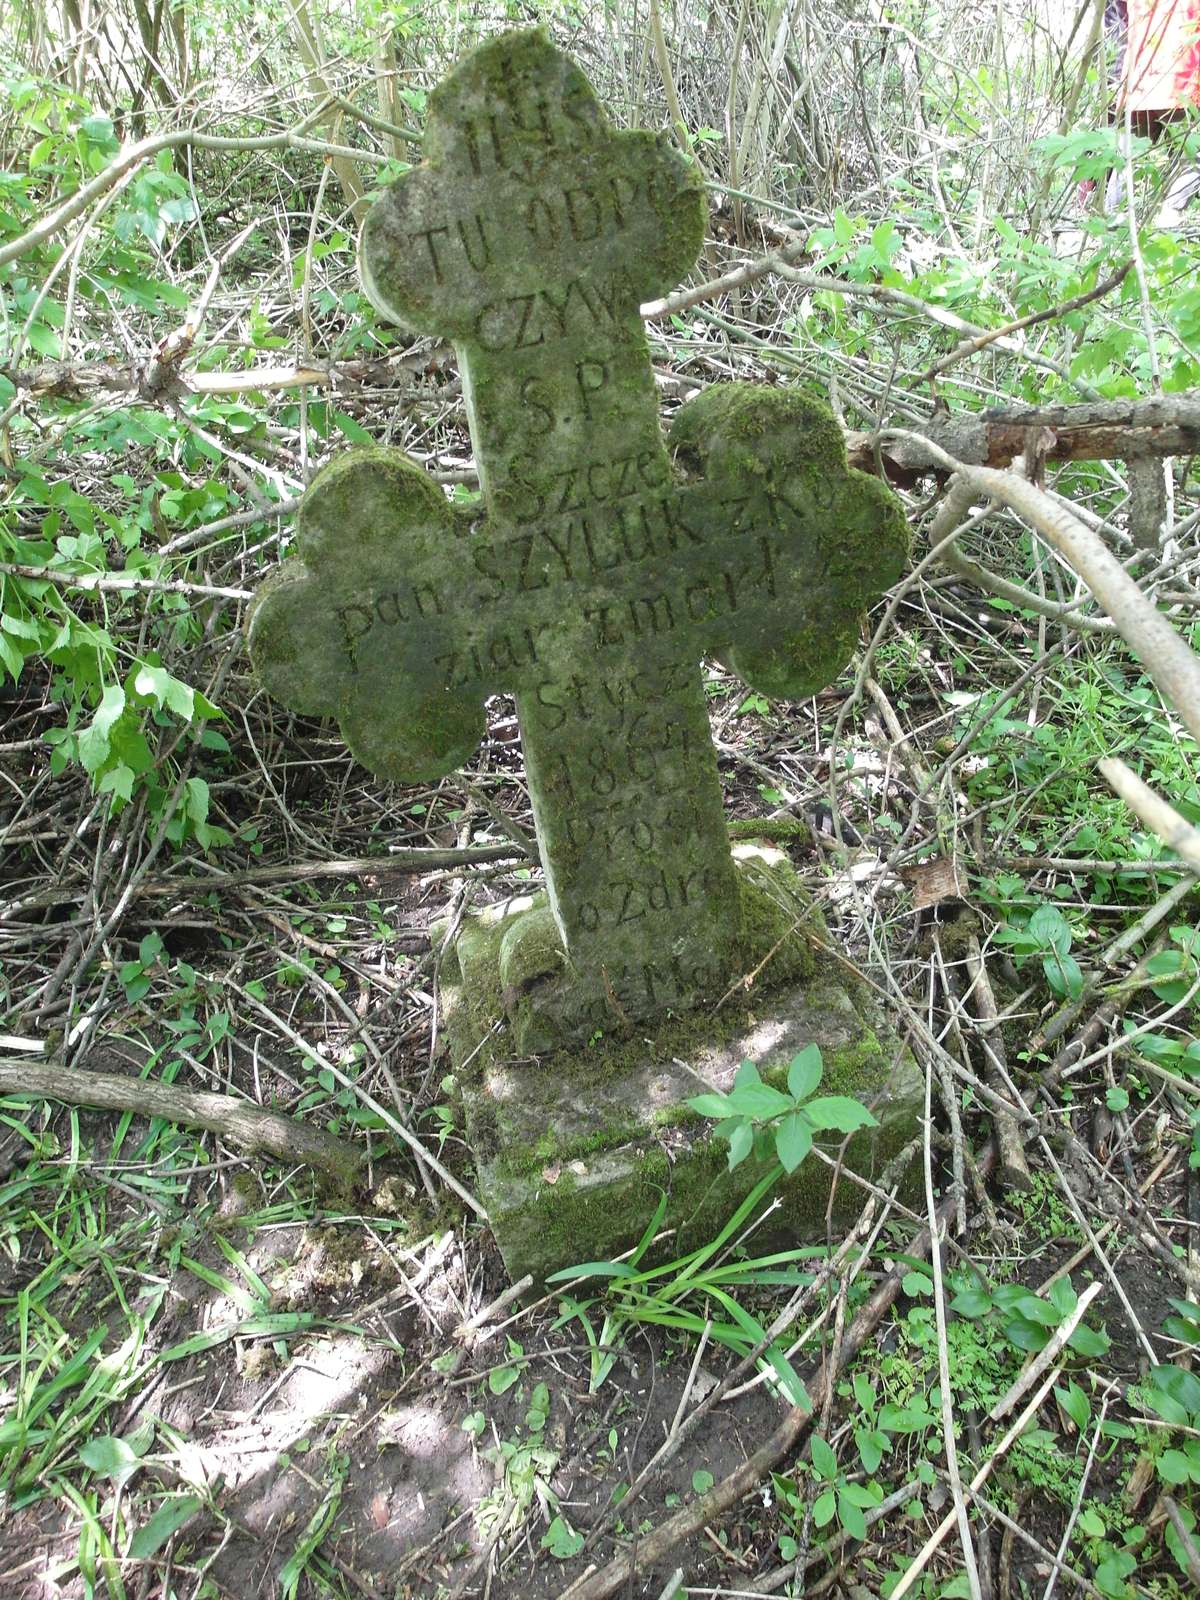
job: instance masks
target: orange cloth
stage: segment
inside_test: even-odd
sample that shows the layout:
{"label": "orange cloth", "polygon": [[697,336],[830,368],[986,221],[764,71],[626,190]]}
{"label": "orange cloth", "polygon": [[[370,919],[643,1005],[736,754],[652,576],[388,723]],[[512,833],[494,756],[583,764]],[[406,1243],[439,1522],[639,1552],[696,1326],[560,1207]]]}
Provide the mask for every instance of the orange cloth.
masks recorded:
{"label": "orange cloth", "polygon": [[1128,33],[1118,103],[1122,111],[1127,107],[1134,112],[1164,111],[1200,104],[1200,0],[1128,0]]}

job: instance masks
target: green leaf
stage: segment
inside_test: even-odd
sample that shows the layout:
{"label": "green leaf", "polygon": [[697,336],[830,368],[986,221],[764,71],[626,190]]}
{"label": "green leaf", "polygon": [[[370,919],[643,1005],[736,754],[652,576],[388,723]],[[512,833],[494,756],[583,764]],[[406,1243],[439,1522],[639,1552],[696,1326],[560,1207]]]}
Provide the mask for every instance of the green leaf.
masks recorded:
{"label": "green leaf", "polygon": [[504,1394],[520,1380],[522,1368],[515,1366],[498,1366],[491,1369],[488,1376],[488,1386],[491,1393],[498,1396]]}
{"label": "green leaf", "polygon": [[692,1488],[696,1494],[702,1496],[706,1494],[713,1488],[715,1481],[714,1474],[706,1469],[696,1469],[692,1475]]}
{"label": "green leaf", "polygon": [[118,764],[103,772],[95,788],[98,794],[111,793],[127,803],[131,800],[135,774],[131,768],[123,764]]}
{"label": "green leaf", "polygon": [[858,1429],[853,1433],[863,1468],[869,1474],[875,1474],[882,1461],[884,1452],[879,1442],[879,1438],[886,1438],[886,1435],[877,1435],[868,1429]]}
{"label": "green leaf", "polygon": [[823,1071],[823,1066],[820,1048],[815,1044],[810,1044],[794,1056],[789,1066],[787,1082],[789,1091],[796,1100],[803,1100],[808,1098],[819,1084]]}
{"label": "green leaf", "polygon": [[564,1282],[588,1277],[629,1278],[636,1276],[636,1269],[627,1263],[610,1261],[593,1261],[583,1263],[557,1271],[546,1278],[545,1283]]}
{"label": "green leaf", "polygon": [[1087,1396],[1079,1385],[1072,1380],[1066,1387],[1056,1387],[1054,1393],[1063,1410],[1081,1433],[1087,1427],[1091,1413],[1090,1403]]}
{"label": "green leaf", "polygon": [[815,1128],[834,1130],[849,1133],[861,1128],[877,1126],[876,1120],[869,1110],[858,1101],[844,1096],[822,1096],[808,1101],[803,1109]]}
{"label": "green leaf", "polygon": [[810,1443],[811,1460],[819,1478],[828,1482],[835,1481],[837,1474],[837,1457],[831,1446],[820,1434],[813,1433]]}
{"label": "green leaf", "polygon": [[1027,926],[1030,934],[1059,954],[1064,954],[1070,949],[1072,938],[1070,925],[1056,906],[1045,904],[1038,907],[1031,916]]}
{"label": "green leaf", "polygon": [[906,1433],[921,1432],[934,1425],[937,1419],[931,1410],[916,1406],[904,1406],[888,1403],[881,1407],[878,1418],[879,1426],[890,1433]]}
{"label": "green leaf", "polygon": [[540,1547],[546,1550],[557,1559],[564,1560],[569,1559],[577,1554],[584,1544],[584,1535],[573,1530],[561,1515],[555,1515],[540,1542]]}
{"label": "green leaf", "polygon": [[1156,1466],[1159,1475],[1169,1484],[1177,1486],[1188,1482],[1191,1476],[1190,1464],[1186,1455],[1178,1449],[1168,1449],[1157,1459]]}
{"label": "green leaf", "polygon": [[134,679],[133,688],[136,693],[155,700],[156,704],[161,708],[165,702],[170,675],[163,667],[147,663],[141,666]]}
{"label": "green leaf", "polygon": [[1069,1348],[1078,1354],[1090,1359],[1094,1359],[1104,1355],[1110,1347],[1109,1337],[1103,1331],[1090,1328],[1085,1324],[1081,1324],[1071,1335],[1067,1342]]}
{"label": "green leaf", "polygon": [[965,1289],[955,1296],[950,1305],[950,1309],[962,1316],[973,1320],[984,1316],[992,1307],[992,1298],[985,1291],[978,1289]]}
{"label": "green leaf", "polygon": [[818,1496],[813,1503],[813,1523],[818,1528],[823,1528],[831,1521],[835,1513],[837,1505],[835,1493],[832,1489],[828,1489]]}
{"label": "green leaf", "polygon": [[902,1287],[905,1294],[914,1298],[931,1295],[933,1291],[933,1282],[924,1272],[912,1271],[905,1275],[902,1281]]}
{"label": "green leaf", "polygon": [[840,1492],[841,1496],[857,1507],[868,1509],[873,1508],[879,1504],[882,1498],[881,1494],[877,1489],[865,1484],[858,1484],[847,1482],[842,1485]]}
{"label": "green leaf", "polygon": [[786,1173],[790,1174],[796,1171],[812,1148],[812,1131],[806,1115],[800,1112],[792,1112],[781,1120],[775,1132],[776,1154]]}
{"label": "green leaf", "polygon": [[149,1519],[133,1535],[127,1553],[130,1560],[145,1560],[152,1558],[204,1503],[198,1495],[185,1494],[164,1500]]}
{"label": "green leaf", "polygon": [[862,1541],[867,1537],[867,1525],[863,1511],[844,1494],[839,1495],[837,1503],[838,1519],[843,1529],[853,1538]]}
{"label": "green leaf", "polygon": [[792,1110],[792,1101],[790,1097],[772,1086],[760,1082],[735,1085],[727,1097],[728,1111],[755,1119],[769,1119]]}
{"label": "green leaf", "polygon": [[1092,1505],[1087,1505],[1080,1515],[1078,1525],[1081,1531],[1090,1538],[1102,1538],[1106,1531],[1106,1525],[1098,1510]]}
{"label": "green leaf", "polygon": [[1059,1278],[1051,1285],[1047,1293],[1047,1298],[1061,1319],[1065,1319],[1073,1313],[1078,1302],[1078,1298],[1068,1278]]}
{"label": "green leaf", "polygon": [[690,1098],[686,1102],[687,1106],[701,1115],[712,1118],[723,1118],[729,1116],[729,1105],[726,1096],[718,1092],[703,1094]]}
{"label": "green leaf", "polygon": [[1149,1400],[1159,1396],[1168,1398],[1183,1410],[1189,1418],[1200,1418],[1200,1378],[1191,1372],[1174,1365],[1160,1365],[1151,1369],[1146,1393]]}
{"label": "green leaf", "polygon": [[101,702],[88,727],[79,734],[78,741],[79,758],[84,770],[90,773],[96,772],[108,756],[111,730],[125,709],[125,692],[119,685],[111,685],[104,690]]}
{"label": "green leaf", "polygon": [[112,1436],[102,1436],[88,1441],[80,1448],[79,1455],[84,1465],[100,1476],[114,1480],[126,1477],[137,1467],[139,1458],[124,1439]]}
{"label": "green leaf", "polygon": [[729,1132],[728,1170],[733,1170],[752,1150],[754,1137],[753,1126],[747,1118],[738,1118]]}
{"label": "green leaf", "polygon": [[1035,1353],[1041,1351],[1049,1341],[1050,1335],[1044,1326],[1029,1320],[1020,1315],[1011,1315],[1004,1321],[1004,1332],[1011,1342],[1019,1349],[1028,1353]]}

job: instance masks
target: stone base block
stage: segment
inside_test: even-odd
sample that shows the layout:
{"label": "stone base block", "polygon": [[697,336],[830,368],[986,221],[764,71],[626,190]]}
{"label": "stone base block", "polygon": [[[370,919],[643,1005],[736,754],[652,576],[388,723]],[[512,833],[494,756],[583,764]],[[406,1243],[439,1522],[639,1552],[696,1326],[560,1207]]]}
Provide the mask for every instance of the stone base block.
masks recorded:
{"label": "stone base block", "polygon": [[[717,1232],[765,1169],[749,1159],[728,1173],[726,1143],[711,1138],[711,1123],[688,1110],[685,1100],[712,1088],[728,1090],[741,1060],[753,1060],[765,1080],[784,1087],[790,1058],[810,1043],[819,1045],[825,1066],[820,1094],[849,1094],[870,1106],[879,1125],[856,1134],[842,1152],[842,1165],[872,1180],[916,1130],[923,1103],[922,1077],[907,1049],[889,1032],[869,993],[834,959],[809,942],[803,963],[789,962],[790,980],[773,988],[754,987],[714,1011],[695,1011],[652,1032],[637,1029],[624,1038],[599,1035],[590,1044],[539,1057],[516,1054],[477,994],[464,995],[462,970],[451,960],[444,969],[443,1004],[477,1172],[477,1187],[510,1275],[544,1275],[582,1261],[610,1258],[637,1243],[665,1191],[672,1254],[695,1247]],[[772,1237],[807,1243],[824,1238],[834,1171],[813,1152],[783,1188]],[[835,1228],[857,1213],[864,1194],[842,1171],[834,1195]],[[795,879],[773,851],[772,874],[777,890]],[[465,964],[476,982],[480,976],[477,959]],[[837,1135],[824,1148],[838,1154]]]}

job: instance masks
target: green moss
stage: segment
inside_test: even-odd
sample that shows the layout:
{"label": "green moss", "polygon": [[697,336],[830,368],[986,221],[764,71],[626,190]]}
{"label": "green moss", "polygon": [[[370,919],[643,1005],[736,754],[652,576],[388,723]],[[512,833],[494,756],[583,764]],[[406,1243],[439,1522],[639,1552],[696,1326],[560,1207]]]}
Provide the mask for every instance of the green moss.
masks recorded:
{"label": "green moss", "polygon": [[812,829],[809,823],[801,818],[786,816],[787,817],[733,819],[726,824],[729,837],[734,840],[764,840],[781,845],[791,843],[810,843],[812,838]]}

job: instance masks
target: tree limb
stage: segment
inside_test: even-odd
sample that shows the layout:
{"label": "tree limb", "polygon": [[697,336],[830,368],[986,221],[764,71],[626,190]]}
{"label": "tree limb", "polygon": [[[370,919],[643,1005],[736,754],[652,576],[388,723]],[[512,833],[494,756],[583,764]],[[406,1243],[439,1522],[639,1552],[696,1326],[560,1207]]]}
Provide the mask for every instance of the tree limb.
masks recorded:
{"label": "tree limb", "polygon": [[286,1164],[302,1163],[322,1172],[340,1184],[351,1183],[362,1163],[359,1153],[329,1133],[283,1114],[269,1111],[235,1096],[193,1090],[140,1077],[68,1068],[20,1058],[14,1061],[0,1061],[0,1093],[24,1094],[113,1111],[128,1111],[144,1116],[156,1116],[216,1133],[250,1154],[266,1154]]}
{"label": "tree limb", "polygon": [[[1047,461],[1075,461],[1174,456],[1200,452],[1200,393],[1193,391],[1142,399],[1105,400],[1097,403],[999,408],[973,414],[942,415],[906,428],[903,436],[885,437],[879,445],[885,469],[901,481],[944,466],[943,453],[971,466],[1002,467],[1027,451],[1030,433],[1052,435],[1042,453]],[[875,471],[875,436],[850,432],[846,440],[850,464],[862,470]]]}

